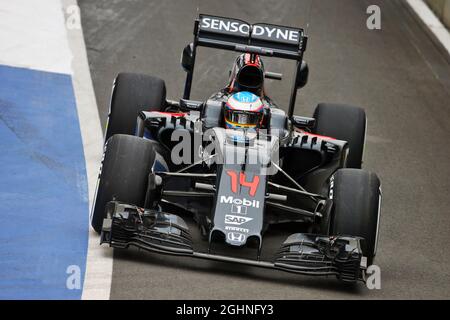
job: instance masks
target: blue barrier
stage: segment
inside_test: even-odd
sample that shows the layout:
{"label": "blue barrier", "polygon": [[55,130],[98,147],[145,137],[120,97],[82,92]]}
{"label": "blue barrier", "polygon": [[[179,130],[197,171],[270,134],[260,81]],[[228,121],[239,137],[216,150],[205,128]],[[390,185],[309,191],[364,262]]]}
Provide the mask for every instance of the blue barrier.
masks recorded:
{"label": "blue barrier", "polygon": [[[0,299],[80,299],[85,270],[88,238],[88,195],[85,162],[75,99],[70,75],[52,73],[0,65]],[[70,265],[80,267],[80,289],[67,289],[66,282],[69,276],[66,272]],[[77,272],[72,277],[72,287],[77,285]]]}

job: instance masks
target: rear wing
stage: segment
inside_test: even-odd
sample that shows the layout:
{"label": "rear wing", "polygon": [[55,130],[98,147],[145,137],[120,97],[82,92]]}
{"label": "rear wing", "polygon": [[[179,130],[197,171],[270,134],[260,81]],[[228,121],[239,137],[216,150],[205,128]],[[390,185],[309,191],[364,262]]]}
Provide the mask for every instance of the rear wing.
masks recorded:
{"label": "rear wing", "polygon": [[196,45],[235,51],[240,52],[256,53],[265,56],[270,56],[288,59],[301,60],[302,54],[306,48],[307,39],[304,34],[304,30],[300,28],[296,28],[263,23],[250,24],[244,21],[236,19],[200,14],[195,24],[194,33]]}
{"label": "rear wing", "polygon": [[303,59],[303,54],[306,50],[307,40],[304,29],[292,27],[263,23],[250,24],[242,20],[204,14],[200,14],[198,19],[195,20],[194,31],[194,41],[191,45],[190,60],[191,68],[187,70],[187,74],[183,98],[189,99],[191,90],[195,61],[197,47],[200,46],[261,55],[294,60],[296,61],[296,71],[294,77],[294,83],[292,87],[288,114],[291,119],[296,101],[298,77]]}

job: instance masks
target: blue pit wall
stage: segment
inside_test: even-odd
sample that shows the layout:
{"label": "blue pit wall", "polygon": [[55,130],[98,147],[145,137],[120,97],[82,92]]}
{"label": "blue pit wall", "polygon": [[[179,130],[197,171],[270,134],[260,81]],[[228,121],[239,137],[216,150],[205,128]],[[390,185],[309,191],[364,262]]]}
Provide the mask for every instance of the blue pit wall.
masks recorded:
{"label": "blue pit wall", "polygon": [[0,299],[81,299],[86,262],[88,239],[88,197],[87,180],[83,148],[71,75],[46,72],[0,65]]}

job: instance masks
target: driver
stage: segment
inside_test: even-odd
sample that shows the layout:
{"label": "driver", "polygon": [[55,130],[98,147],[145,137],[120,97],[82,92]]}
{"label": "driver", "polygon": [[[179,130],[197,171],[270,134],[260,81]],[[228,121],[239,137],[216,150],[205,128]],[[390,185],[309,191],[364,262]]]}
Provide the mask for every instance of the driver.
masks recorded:
{"label": "driver", "polygon": [[225,88],[212,95],[210,99],[224,102],[224,116],[226,128],[239,128],[252,129],[265,127],[270,116],[270,109],[276,106],[272,100],[265,94],[264,85],[264,65],[258,54],[245,53],[239,55],[236,59],[230,72],[229,82]]}
{"label": "driver", "polygon": [[232,94],[225,103],[224,117],[226,128],[233,129],[259,129],[262,124],[264,116],[264,104],[258,96],[248,91],[243,91]]}

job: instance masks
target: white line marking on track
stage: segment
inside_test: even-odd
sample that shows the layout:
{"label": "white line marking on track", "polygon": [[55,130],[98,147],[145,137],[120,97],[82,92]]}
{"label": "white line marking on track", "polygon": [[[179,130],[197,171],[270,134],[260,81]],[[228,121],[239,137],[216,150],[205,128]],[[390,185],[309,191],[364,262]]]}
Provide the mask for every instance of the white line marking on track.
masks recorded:
{"label": "white line marking on track", "polygon": [[415,12],[423,22],[427,26],[437,39],[441,43],[450,56],[450,33],[442,23],[435,15],[432,11],[423,0],[406,0],[409,5]]}
{"label": "white line marking on track", "polygon": [[[67,31],[67,36],[69,40],[69,44],[73,54],[72,66],[73,74],[73,82],[83,143],[87,174],[89,193],[89,208],[92,208],[92,203],[94,195],[103,148],[103,136],[90,72],[82,29],[72,29]],[[109,247],[99,245],[100,241],[99,235],[89,226],[89,238],[85,276],[83,288],[82,299],[109,299],[110,295],[113,262],[112,251]],[[67,8],[77,4],[77,0],[61,0],[62,5],[62,9],[65,13]]]}

